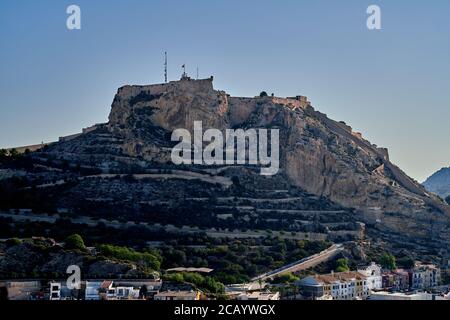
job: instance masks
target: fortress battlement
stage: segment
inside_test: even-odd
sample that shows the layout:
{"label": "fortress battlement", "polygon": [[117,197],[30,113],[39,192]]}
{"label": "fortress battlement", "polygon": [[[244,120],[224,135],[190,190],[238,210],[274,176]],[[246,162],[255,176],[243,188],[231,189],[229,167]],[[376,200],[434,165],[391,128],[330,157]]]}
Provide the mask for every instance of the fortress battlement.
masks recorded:
{"label": "fortress battlement", "polygon": [[175,81],[171,81],[167,83],[146,85],[127,85],[119,88],[116,97],[125,97],[134,96],[140,93],[144,92],[152,95],[156,95],[160,94],[174,90],[189,91],[198,92],[204,92],[213,91],[213,77],[211,76],[210,78],[202,79],[192,79],[188,77],[183,77],[179,80]]}

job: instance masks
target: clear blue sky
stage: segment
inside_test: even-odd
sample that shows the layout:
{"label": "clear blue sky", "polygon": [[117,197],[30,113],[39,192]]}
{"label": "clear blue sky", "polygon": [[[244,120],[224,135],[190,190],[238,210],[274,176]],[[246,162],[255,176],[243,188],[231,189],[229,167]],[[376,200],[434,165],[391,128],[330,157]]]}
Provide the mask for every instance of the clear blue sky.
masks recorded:
{"label": "clear blue sky", "polygon": [[[60,136],[78,132],[83,127],[99,122],[106,122],[112,100],[118,87],[127,84],[147,84],[163,82],[163,51],[169,52],[169,79],[179,79],[182,64],[186,63],[188,72],[194,75],[198,64],[201,77],[215,76],[215,87],[234,95],[253,96],[264,90],[280,96],[307,95],[315,107],[336,120],[344,120],[372,142],[389,148],[392,160],[420,182],[437,169],[450,165],[450,0],[419,1],[332,0],[298,1],[229,0],[225,1],[195,0],[172,1],[104,0],[0,0],[0,147],[18,146],[56,140]],[[366,8],[371,4],[378,4],[382,10],[382,31],[369,31],[366,27]],[[82,31],[66,30],[66,7],[71,4],[80,5],[82,12]]]}

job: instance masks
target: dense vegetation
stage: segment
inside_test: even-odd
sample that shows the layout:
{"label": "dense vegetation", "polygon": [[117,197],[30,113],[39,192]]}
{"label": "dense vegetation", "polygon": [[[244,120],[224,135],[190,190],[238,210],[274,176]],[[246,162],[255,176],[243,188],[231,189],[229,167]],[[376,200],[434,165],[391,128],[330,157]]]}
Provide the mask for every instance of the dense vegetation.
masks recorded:
{"label": "dense vegetation", "polygon": [[71,235],[65,239],[65,248],[70,249],[72,249],[85,250],[86,248],[84,241],[81,236],[77,234],[72,234],[74,235]]}
{"label": "dense vegetation", "polygon": [[161,258],[157,252],[153,251],[142,252],[138,252],[132,249],[126,247],[122,247],[105,244],[101,244],[96,247],[100,254],[106,257],[129,262],[134,262],[156,271],[160,269],[160,263]]}
{"label": "dense vegetation", "polygon": [[280,267],[286,264],[296,261],[313,254],[321,251],[328,247],[330,244],[326,242],[319,242],[301,241],[273,238],[267,238],[263,239],[231,240],[219,246],[193,247],[188,246],[182,247],[169,247],[165,246],[160,249],[163,256],[163,265],[167,268],[175,266],[180,266],[209,267],[215,270],[213,275],[217,280],[226,284],[240,283],[245,282],[257,275]]}
{"label": "dense vegetation", "polygon": [[336,260],[336,272],[343,272],[350,271],[349,262],[350,261],[346,258],[341,258]]}
{"label": "dense vegetation", "polygon": [[279,276],[273,279],[272,284],[291,284],[299,280],[300,278],[297,276],[291,273],[287,273]]}
{"label": "dense vegetation", "polygon": [[204,292],[214,294],[223,294],[225,290],[224,285],[216,280],[212,277],[208,276],[203,276],[197,273],[191,273],[184,272],[180,273],[177,273],[165,275],[162,280],[171,281],[177,283],[185,283],[190,284],[203,291]]}
{"label": "dense vegetation", "polygon": [[96,247],[98,255],[119,261],[127,261],[135,263],[144,268],[155,270],[163,270],[176,267],[207,267],[214,270],[210,275],[215,281],[226,284],[245,282],[257,275],[298,260],[326,249],[330,242],[282,239],[275,237],[239,239],[210,238],[203,233],[191,234],[169,233],[164,231],[158,232],[151,232],[138,226],[134,226],[127,229],[121,230],[100,226],[95,228],[84,225],[73,224],[66,220],[59,220],[54,224],[42,222],[13,222],[9,219],[0,218],[0,233],[4,237],[11,237],[18,236],[22,238],[37,236],[51,237],[58,241],[65,241],[66,249],[82,250],[87,246]]}
{"label": "dense vegetation", "polygon": [[395,270],[397,267],[396,263],[396,259],[393,255],[389,253],[386,253],[382,255],[379,261],[380,265],[385,269],[391,270]]}

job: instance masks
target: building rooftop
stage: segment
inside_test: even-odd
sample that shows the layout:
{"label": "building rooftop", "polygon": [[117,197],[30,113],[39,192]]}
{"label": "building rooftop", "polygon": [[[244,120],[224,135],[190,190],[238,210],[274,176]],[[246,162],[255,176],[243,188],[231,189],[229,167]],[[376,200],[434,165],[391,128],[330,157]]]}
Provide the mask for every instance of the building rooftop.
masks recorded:
{"label": "building rooftop", "polygon": [[165,292],[160,292],[156,294],[155,293],[155,297],[175,297],[184,298],[182,297],[189,298],[194,298],[197,296],[197,292],[195,291],[163,291]]}
{"label": "building rooftop", "polygon": [[239,301],[240,300],[258,300],[262,301],[273,300],[279,300],[279,293],[263,292],[253,292],[251,293],[242,293],[237,297]]}
{"label": "building rooftop", "polygon": [[103,281],[101,284],[100,288],[105,289],[106,289],[110,288],[113,283],[114,282],[109,280],[107,281]]}
{"label": "building rooftop", "polygon": [[332,284],[338,282],[342,282],[354,280],[366,280],[366,276],[358,272],[352,271],[347,271],[349,272],[344,272],[336,273],[321,275],[311,276],[307,278],[303,279],[302,283],[311,285],[328,284]]}
{"label": "building rooftop", "polygon": [[167,272],[192,272],[205,273],[209,273],[213,271],[213,269],[207,268],[193,268],[191,267],[187,268],[183,267],[179,267],[177,268],[167,269]]}

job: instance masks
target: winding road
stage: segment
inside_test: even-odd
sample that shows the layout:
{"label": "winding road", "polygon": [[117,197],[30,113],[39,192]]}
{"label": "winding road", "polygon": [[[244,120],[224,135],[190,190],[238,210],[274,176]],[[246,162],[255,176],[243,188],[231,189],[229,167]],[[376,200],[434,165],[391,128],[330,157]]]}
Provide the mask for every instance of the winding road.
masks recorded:
{"label": "winding road", "polygon": [[319,253],[305,258],[287,265],[254,278],[252,281],[264,281],[287,273],[291,273],[300,271],[305,270],[311,268],[336,256],[344,248],[342,244],[335,244],[327,249]]}

